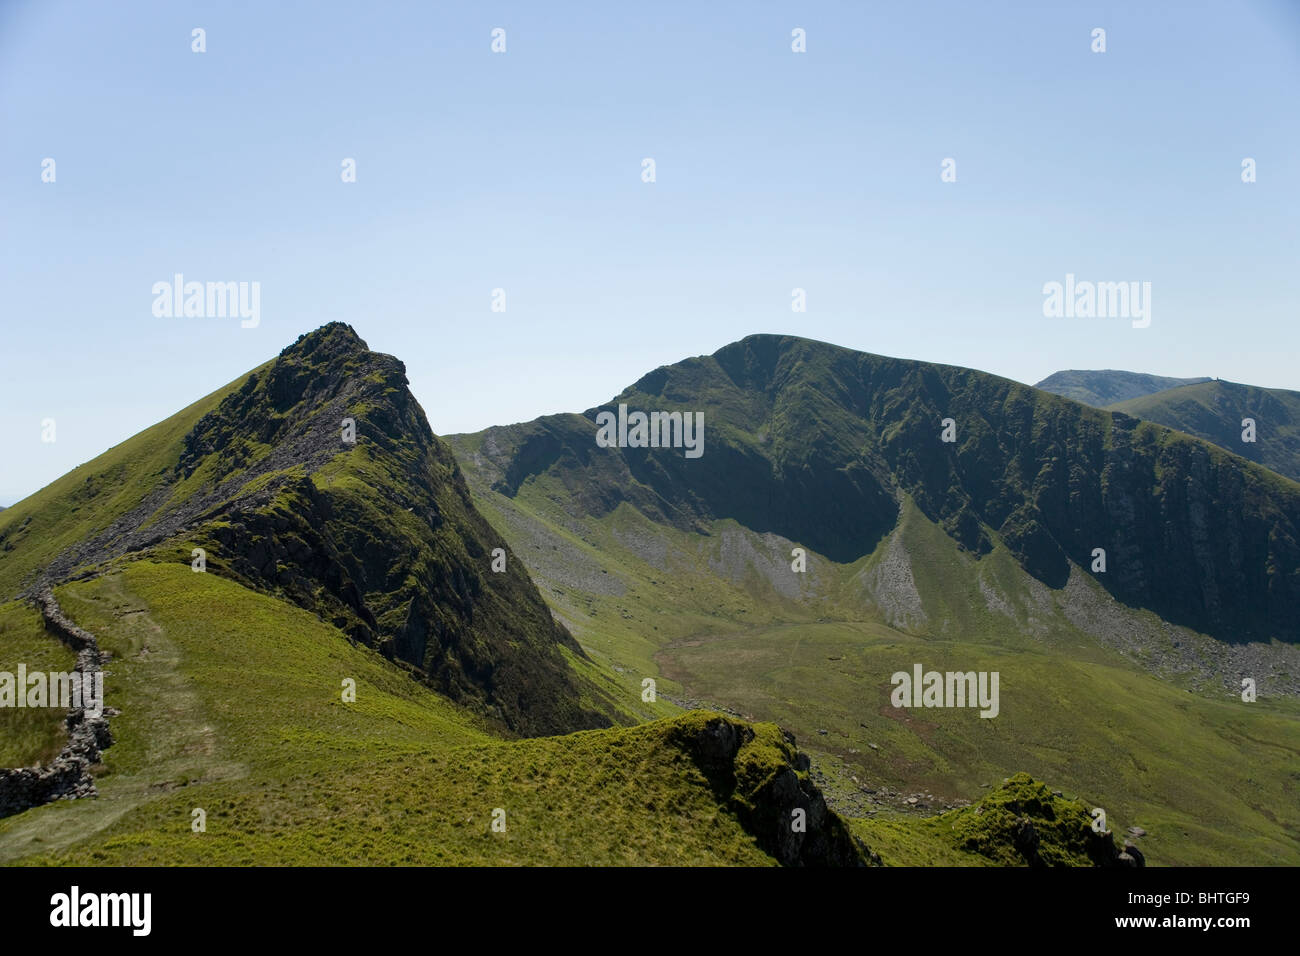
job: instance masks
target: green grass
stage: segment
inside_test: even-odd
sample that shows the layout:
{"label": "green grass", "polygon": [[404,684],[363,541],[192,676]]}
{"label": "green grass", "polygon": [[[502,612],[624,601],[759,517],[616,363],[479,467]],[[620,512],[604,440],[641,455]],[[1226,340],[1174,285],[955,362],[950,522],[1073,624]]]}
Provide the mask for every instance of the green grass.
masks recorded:
{"label": "green grass", "polygon": [[[664,668],[705,700],[790,727],[805,748],[828,764],[840,764],[873,786],[889,785],[905,791],[927,790],[948,802],[978,794],[981,785],[1021,770],[1105,808],[1115,821],[1140,825],[1149,832],[1142,845],[1153,863],[1300,863],[1296,768],[1300,763],[1300,710],[1293,701],[1245,703],[1200,697],[1124,667],[1077,661],[1052,653],[1020,651],[910,636],[877,625],[840,623],[724,633],[663,652]],[[916,661],[933,670],[997,670],[1000,674],[1000,715],[988,721],[970,709],[894,709],[887,675],[910,670]]]}
{"label": "green grass", "polygon": [[[412,681],[405,673],[298,608],[175,563],[134,562],[108,577],[67,585],[56,592],[65,609],[117,656],[106,680],[107,702],[123,711],[111,721],[116,743],[105,752],[97,799],[61,802],[0,821],[0,859],[31,863],[128,864],[755,864],[773,863],[713,792],[678,737],[705,716],[700,714],[628,728],[518,741],[494,739],[470,714]],[[741,761],[766,766],[780,758],[778,728],[763,726]],[[357,703],[343,704],[339,694],[345,676],[357,680]],[[207,833],[191,833],[191,811],[207,810]],[[506,810],[506,832],[491,831],[492,811]]]}
{"label": "green grass", "polygon": [[[12,602],[0,606],[0,670],[16,676],[19,664],[24,664],[28,673],[70,673],[75,669],[76,655],[45,630],[40,614],[29,605]],[[32,708],[0,707],[0,767],[18,767],[49,763],[62,749],[66,741],[65,718],[68,710],[61,708]]]}
{"label": "green grass", "polygon": [[[841,565],[813,552],[796,595],[783,593],[789,550],[724,519],[690,532],[648,519],[625,502],[601,518],[567,516],[565,490],[551,472],[527,479],[512,499],[483,487],[473,467],[476,435],[452,438],[484,512],[525,560],[549,603],[568,621],[591,656],[633,684],[652,675],[663,693],[694,706],[715,706],[790,728],[826,776],[828,792],[845,813],[877,806],[865,832],[887,861],[892,840],[904,863],[944,862],[956,850],[912,843],[932,825],[866,795],[860,787],[932,792],[945,803],[978,798],[986,786],[1021,771],[1106,809],[1116,827],[1139,825],[1149,832],[1140,842],[1149,862],[1160,865],[1300,863],[1300,702],[1270,696],[1248,705],[1217,684],[1195,685],[1185,676],[1149,672],[1162,649],[1152,644],[1122,653],[1079,630],[999,543],[978,562],[905,499],[896,534],[906,550],[925,622],[914,629],[888,627],[863,589],[862,579],[885,561],[889,538],[861,560]],[[889,676],[918,662],[937,670],[999,670],[1002,714],[994,721],[981,719],[972,711],[897,711],[889,703]],[[1149,611],[1115,608],[1124,630],[1164,633]],[[603,593],[582,583],[594,579],[577,557],[586,554],[603,583],[616,578],[621,593]],[[1006,599],[1009,615],[990,609],[980,581]],[[1098,586],[1087,584],[1098,601],[1110,605]],[[554,553],[548,534],[564,542]]]}

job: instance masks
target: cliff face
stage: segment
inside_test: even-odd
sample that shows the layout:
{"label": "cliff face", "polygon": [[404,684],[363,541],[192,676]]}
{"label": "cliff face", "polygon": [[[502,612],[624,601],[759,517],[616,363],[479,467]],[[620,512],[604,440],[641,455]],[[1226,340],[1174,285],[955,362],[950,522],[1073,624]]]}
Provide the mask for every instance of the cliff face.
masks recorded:
{"label": "cliff face", "polygon": [[[543,472],[562,482],[574,512],[601,515],[626,500],[652,518],[683,527],[714,518],[733,518],[752,530],[780,534],[845,563],[869,553],[897,520],[899,494],[905,492],[962,547],[980,556],[1000,538],[1028,573],[1054,588],[1066,584],[1071,561],[1089,571],[1095,548],[1106,552],[1106,571],[1095,576],[1117,599],[1226,640],[1275,637],[1295,643],[1300,633],[1300,486],[1203,441],[1118,413],[1098,410],[985,373],[871,355],[793,337],[761,335],[650,373],[610,403],[646,410],[701,410],[706,422],[705,454],[691,461],[679,449],[595,447],[595,410],[486,431],[482,447],[499,491],[512,495],[529,476]],[[941,440],[948,418],[954,442]]]}

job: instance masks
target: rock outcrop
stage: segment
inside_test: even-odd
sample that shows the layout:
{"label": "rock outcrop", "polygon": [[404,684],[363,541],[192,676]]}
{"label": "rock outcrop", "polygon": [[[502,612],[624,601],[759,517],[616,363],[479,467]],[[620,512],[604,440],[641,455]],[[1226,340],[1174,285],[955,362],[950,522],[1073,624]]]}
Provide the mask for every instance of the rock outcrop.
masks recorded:
{"label": "rock outcrop", "polygon": [[824,797],[808,776],[809,759],[795,749],[795,738],[787,730],[776,733],[771,725],[752,725],[717,714],[701,714],[696,721],[683,723],[676,731],[677,743],[689,753],[722,803],[731,809],[763,850],[785,866],[856,866],[879,865],[879,859],[849,831],[845,824],[827,805]]}
{"label": "rock outcrop", "polygon": [[1032,868],[1046,868],[1067,866],[1140,867],[1146,865],[1143,855],[1131,842],[1119,849],[1110,830],[1099,831],[1088,805],[1076,799],[1069,799],[1024,773],[1017,773],[975,804],[943,814],[940,819],[948,825],[944,829],[959,850],[978,854],[1002,866],[1026,865]]}

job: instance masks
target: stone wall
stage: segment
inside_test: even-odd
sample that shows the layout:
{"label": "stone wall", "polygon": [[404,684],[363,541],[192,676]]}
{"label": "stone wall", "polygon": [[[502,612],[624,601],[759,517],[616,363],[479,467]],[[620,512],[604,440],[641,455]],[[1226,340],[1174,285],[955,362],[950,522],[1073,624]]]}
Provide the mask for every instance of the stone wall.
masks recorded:
{"label": "stone wall", "polygon": [[[112,711],[108,708],[98,717],[88,714],[83,707],[69,710],[66,720],[68,739],[66,745],[49,766],[41,766],[0,770],[0,817],[6,817],[57,799],[72,799],[97,795],[90,769],[100,762],[101,752],[113,742],[107,721]],[[51,590],[46,589],[36,594],[34,601],[44,620],[47,629],[78,654],[76,667],[86,687],[109,657],[99,650],[94,636],[78,626],[63,614]]]}

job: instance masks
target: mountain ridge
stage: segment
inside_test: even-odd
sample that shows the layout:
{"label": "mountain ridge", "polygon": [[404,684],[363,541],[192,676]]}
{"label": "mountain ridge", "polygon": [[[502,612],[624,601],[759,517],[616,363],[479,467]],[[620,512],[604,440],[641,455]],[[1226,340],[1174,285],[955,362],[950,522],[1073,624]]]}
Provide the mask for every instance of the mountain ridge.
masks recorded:
{"label": "mountain ridge", "polygon": [[[801,541],[839,562],[868,554],[898,518],[897,495],[904,491],[966,551],[988,554],[997,536],[1030,574],[1052,587],[1063,587],[1071,564],[1088,565],[1098,546],[1108,553],[1107,573],[1096,578],[1115,598],[1227,640],[1275,636],[1292,643],[1300,639],[1300,624],[1293,613],[1300,600],[1300,488],[1212,444],[1127,415],[1094,409],[987,373],[871,355],[792,336],[758,335],[650,373],[610,401],[647,408],[698,405],[708,420],[707,454],[696,463],[663,449],[597,449],[588,430],[599,408],[486,430],[502,474],[495,488],[514,492],[530,477],[550,470],[563,482],[577,510],[602,515],[623,501],[679,527],[714,518],[734,518],[747,527]],[[952,419],[957,441],[941,442],[942,423]]]}
{"label": "mountain ridge", "polygon": [[[202,409],[183,414],[154,458],[153,485],[136,489],[136,497],[121,501],[122,448],[104,454],[42,493],[0,514],[0,577],[15,595],[92,573],[122,556],[158,553],[188,564],[201,548],[207,567],[314,611],[356,640],[414,668],[418,676],[453,699],[482,709],[519,733],[540,733],[610,725],[618,708],[593,687],[581,686],[568,660],[584,657],[581,647],[552,617],[517,558],[476,511],[452,452],[434,435],[407,385],[404,366],[396,358],[371,352],[350,326],[332,323],[300,337],[277,357],[206,399]],[[103,526],[88,530],[73,516],[85,507]],[[43,544],[70,536],[71,544],[46,556]],[[167,421],[141,435],[168,432]],[[491,569],[495,552],[505,564],[499,572]],[[350,422],[356,440],[346,441]]]}
{"label": "mountain ridge", "polygon": [[[1107,479],[1099,498],[1172,520],[1170,537],[1112,557],[1126,573],[1158,565],[1192,524],[1185,485],[1242,490],[1244,535],[1267,509],[1291,516],[1284,478],[1178,434],[959,367],[908,363],[788,336],[756,336],[648,373],[615,398],[645,410],[703,410],[709,437],[701,461],[678,449],[599,448],[593,409],[465,436],[435,437],[395,358],[370,352],[350,327],[334,323],[301,337],[269,363],[59,480],[0,519],[0,597],[52,582],[60,602],[114,653],[121,739],[105,755],[109,801],[128,795],[135,808],[101,838],[32,842],[45,807],[0,823],[0,855],[56,861],[175,862],[195,844],[167,836],[195,798],[158,789],[151,754],[174,750],[156,773],[220,795],[239,831],[209,841],[221,860],[249,862],[284,840],[288,859],[317,862],[341,838],[364,860],[412,862],[414,852],[511,862],[575,859],[565,839],[581,839],[583,859],[726,860],[854,863],[853,834],[887,861],[1139,863],[1145,855],[1084,834],[1091,805],[1151,830],[1156,862],[1217,859],[1237,846],[1256,856],[1275,851],[1291,820],[1284,776],[1287,674],[1253,669],[1292,645],[1242,645],[1264,696],[1248,709],[1201,687],[1162,686],[1141,669],[1200,635],[1118,602],[1068,537],[1076,522],[1127,520],[1122,507],[1090,514],[1089,474]],[[941,670],[1001,670],[1007,695],[997,718],[889,707],[887,675],[918,660]],[[728,712],[555,737],[534,736],[673,715],[676,705]],[[463,828],[502,809],[520,842]],[[1231,626],[1235,604],[1190,606],[1193,623]],[[693,820],[680,850],[657,842],[668,818]],[[107,810],[78,800],[79,833],[105,826]],[[1165,727],[1190,743],[1174,764],[1155,741]],[[965,798],[1003,775],[1015,779],[972,809]],[[1058,778],[1089,799],[1053,797],[1037,780]],[[339,702],[338,678],[358,674],[358,700]],[[794,808],[809,814],[805,840],[784,822]],[[807,548],[807,575],[791,573],[795,547]],[[1282,537],[1269,543],[1285,576],[1288,554]],[[208,574],[190,572],[195,548],[204,549]],[[176,734],[158,721],[188,707]],[[1052,561],[1063,557],[1067,576],[1055,590]],[[372,844],[375,812],[386,814],[379,847]],[[362,828],[329,830],[335,812]],[[26,626],[12,601],[0,621]],[[1258,555],[1246,548],[1237,562],[1248,573]],[[1223,792],[1203,789],[1209,764]],[[1251,623],[1271,634],[1267,607]],[[507,570],[489,570],[497,546]],[[957,441],[942,441],[950,416]]]}

